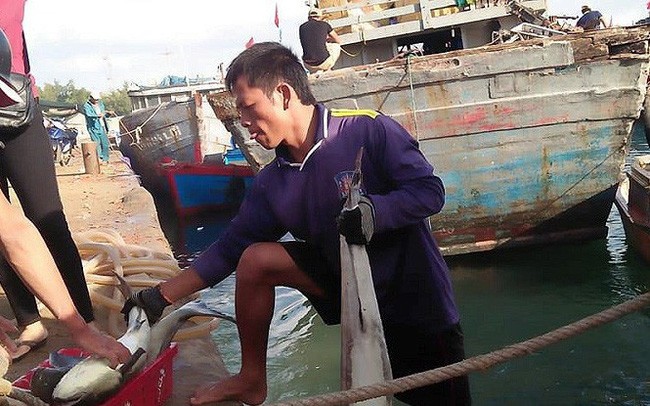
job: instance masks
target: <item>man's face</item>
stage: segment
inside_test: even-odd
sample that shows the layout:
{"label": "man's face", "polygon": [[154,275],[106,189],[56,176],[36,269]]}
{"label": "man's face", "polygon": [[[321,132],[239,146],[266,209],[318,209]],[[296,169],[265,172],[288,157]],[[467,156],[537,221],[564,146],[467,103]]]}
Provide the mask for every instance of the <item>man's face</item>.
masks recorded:
{"label": "man's face", "polygon": [[277,147],[284,139],[290,127],[287,123],[287,115],[284,108],[284,101],[281,92],[275,89],[270,99],[262,89],[248,86],[247,77],[241,76],[235,83],[233,87],[232,92],[235,98],[236,106],[240,114],[240,123],[249,131],[251,138],[255,140],[266,149],[272,149]]}

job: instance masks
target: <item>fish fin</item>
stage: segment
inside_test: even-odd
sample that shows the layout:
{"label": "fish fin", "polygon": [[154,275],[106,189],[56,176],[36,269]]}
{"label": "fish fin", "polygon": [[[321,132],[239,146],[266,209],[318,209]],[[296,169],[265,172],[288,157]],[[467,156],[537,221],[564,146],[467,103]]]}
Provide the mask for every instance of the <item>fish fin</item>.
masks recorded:
{"label": "fish fin", "polygon": [[118,279],[119,283],[118,288],[126,300],[127,299],[133,294],[133,292],[130,286],[123,277],[116,273],[116,272],[112,271],[115,277]]}
{"label": "fish fin", "polygon": [[210,316],[220,318],[231,322],[236,323],[235,318],[222,312],[211,308],[204,302],[199,299],[192,301],[187,303],[179,308],[178,311],[182,310],[188,314],[184,319],[185,320],[194,316]]}

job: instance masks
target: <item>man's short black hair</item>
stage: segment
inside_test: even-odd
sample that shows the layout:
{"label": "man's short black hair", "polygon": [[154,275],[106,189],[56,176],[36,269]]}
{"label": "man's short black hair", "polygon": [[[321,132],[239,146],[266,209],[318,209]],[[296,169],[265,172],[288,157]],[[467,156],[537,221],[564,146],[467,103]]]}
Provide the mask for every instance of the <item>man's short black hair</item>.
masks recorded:
{"label": "man's short black hair", "polygon": [[233,60],[228,68],[225,83],[228,90],[232,91],[237,80],[243,76],[247,78],[249,86],[260,88],[270,97],[273,91],[279,82],[283,81],[293,87],[299,99],[303,105],[313,105],[317,103],[310,89],[306,72],[299,59],[291,50],[276,42],[263,42],[255,44],[241,53]]}

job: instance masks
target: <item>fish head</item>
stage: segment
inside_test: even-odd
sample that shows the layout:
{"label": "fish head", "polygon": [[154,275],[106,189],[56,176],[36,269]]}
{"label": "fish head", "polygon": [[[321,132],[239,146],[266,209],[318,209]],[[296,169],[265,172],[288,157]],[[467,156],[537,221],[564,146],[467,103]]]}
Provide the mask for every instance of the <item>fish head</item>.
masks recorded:
{"label": "fish head", "polygon": [[110,367],[106,359],[92,357],[88,357],[74,366],[66,373],[63,376],[53,390],[52,397],[55,403],[62,404],[74,404],[91,400],[99,400],[104,399],[117,391],[123,382],[122,375],[119,371]]}
{"label": "fish head", "polygon": [[32,394],[47,403],[52,403],[53,399],[52,397],[54,389],[63,377],[73,366],[68,367],[57,367],[53,368],[49,367],[39,367],[34,369],[30,384],[30,390]]}

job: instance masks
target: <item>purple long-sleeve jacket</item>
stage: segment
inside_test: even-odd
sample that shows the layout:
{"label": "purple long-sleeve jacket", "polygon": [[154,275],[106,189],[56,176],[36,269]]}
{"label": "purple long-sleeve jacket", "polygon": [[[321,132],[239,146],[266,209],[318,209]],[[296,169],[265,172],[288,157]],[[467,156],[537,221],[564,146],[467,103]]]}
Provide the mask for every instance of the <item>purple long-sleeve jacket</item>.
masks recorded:
{"label": "purple long-sleeve jacket", "polygon": [[[258,174],[237,215],[220,238],[195,260],[193,267],[208,285],[215,285],[233,272],[244,249],[255,242],[276,241],[288,231],[297,239],[306,241],[319,248],[330,264],[340,264],[339,239],[336,223],[355,164],[355,158],[360,147],[364,147],[362,192],[369,197],[375,208],[375,233],[367,247],[381,316],[384,323],[403,326],[424,325],[433,330],[440,330],[458,322],[459,316],[454,300],[448,269],[428,228],[427,217],[440,211],[444,204],[444,186],[419,149],[416,141],[393,119],[370,110],[328,110],[322,105],[316,105],[319,119],[314,146],[302,164],[292,163],[285,147],[276,148],[276,159]],[[340,274],[340,265],[331,271]]]}

